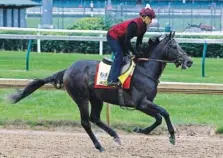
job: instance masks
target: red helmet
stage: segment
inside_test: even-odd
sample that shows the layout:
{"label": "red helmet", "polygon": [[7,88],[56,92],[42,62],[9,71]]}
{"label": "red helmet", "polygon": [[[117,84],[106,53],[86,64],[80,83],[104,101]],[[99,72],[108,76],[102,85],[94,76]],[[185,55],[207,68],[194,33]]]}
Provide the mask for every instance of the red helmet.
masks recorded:
{"label": "red helmet", "polygon": [[146,7],[141,10],[139,14],[141,15],[139,16],[147,16],[153,18],[151,19],[155,18],[155,13],[153,9],[148,5]]}

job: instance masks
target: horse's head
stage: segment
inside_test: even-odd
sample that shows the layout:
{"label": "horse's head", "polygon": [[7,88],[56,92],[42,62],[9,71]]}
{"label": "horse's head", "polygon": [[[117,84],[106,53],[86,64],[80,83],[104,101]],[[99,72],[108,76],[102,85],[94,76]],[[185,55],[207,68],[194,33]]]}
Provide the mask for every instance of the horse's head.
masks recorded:
{"label": "horse's head", "polygon": [[157,47],[155,48],[159,48],[154,51],[157,53],[161,53],[162,58],[165,60],[170,61],[175,63],[176,67],[181,66],[183,70],[184,69],[185,69],[192,66],[193,62],[191,58],[187,55],[176,41],[174,38],[175,34],[175,32],[170,32],[169,36],[168,34],[164,39],[163,38]]}

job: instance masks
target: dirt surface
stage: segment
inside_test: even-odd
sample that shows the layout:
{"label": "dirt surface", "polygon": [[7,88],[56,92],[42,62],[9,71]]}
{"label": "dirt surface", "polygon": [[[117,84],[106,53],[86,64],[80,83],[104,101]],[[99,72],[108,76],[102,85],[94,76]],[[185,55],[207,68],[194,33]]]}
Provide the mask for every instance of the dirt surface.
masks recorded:
{"label": "dirt surface", "polygon": [[122,142],[121,146],[115,143],[111,137],[102,131],[94,130],[94,131],[101,145],[107,150],[101,153],[94,148],[93,144],[85,132],[81,129],[67,132],[63,131],[44,131],[24,130],[0,129],[0,157],[45,158],[60,158],[91,158],[95,157],[100,158],[105,158],[109,157],[116,158],[139,158],[137,157],[150,158],[152,157],[157,158],[202,158],[206,157],[215,158],[223,158],[223,136],[211,135],[206,133],[198,135],[196,132],[189,130],[189,133],[182,133],[176,137],[176,145],[169,144],[168,136],[164,134],[160,135],[152,135],[130,134],[122,132],[118,132]]}

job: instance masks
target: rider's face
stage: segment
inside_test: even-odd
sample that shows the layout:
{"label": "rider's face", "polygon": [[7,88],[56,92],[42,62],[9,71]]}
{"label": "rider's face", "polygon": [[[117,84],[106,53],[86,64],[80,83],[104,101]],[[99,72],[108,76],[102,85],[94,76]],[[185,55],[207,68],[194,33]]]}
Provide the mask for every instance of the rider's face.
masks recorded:
{"label": "rider's face", "polygon": [[151,18],[147,16],[145,17],[144,18],[144,22],[148,25],[152,22],[152,18]]}

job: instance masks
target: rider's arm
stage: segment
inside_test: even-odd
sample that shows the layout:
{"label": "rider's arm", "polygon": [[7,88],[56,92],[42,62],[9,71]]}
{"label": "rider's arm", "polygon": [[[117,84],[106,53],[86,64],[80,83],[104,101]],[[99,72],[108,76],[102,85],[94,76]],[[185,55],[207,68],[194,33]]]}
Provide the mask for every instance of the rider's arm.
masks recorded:
{"label": "rider's arm", "polygon": [[136,45],[136,47],[140,46],[142,43],[143,37],[145,33],[141,34],[143,35],[137,36]]}
{"label": "rider's arm", "polygon": [[137,36],[136,44],[136,48],[137,52],[140,52],[141,50],[141,46],[143,38],[143,37],[145,33],[144,33],[139,36]]}
{"label": "rider's arm", "polygon": [[127,31],[125,38],[124,43],[127,49],[128,50],[130,50],[135,56],[136,52],[136,51],[133,47],[131,43],[131,39],[136,35],[137,29],[137,24],[135,22],[131,22],[128,26]]}

